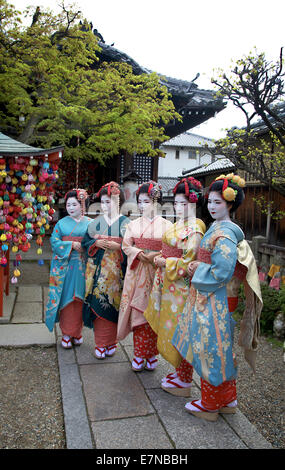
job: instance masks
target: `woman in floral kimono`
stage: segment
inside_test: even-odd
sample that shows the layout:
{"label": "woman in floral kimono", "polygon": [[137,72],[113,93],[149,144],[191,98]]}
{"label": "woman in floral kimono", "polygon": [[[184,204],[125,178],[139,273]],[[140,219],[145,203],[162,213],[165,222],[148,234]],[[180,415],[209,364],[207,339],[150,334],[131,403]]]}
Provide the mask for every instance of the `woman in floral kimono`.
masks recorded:
{"label": "woman in floral kimono", "polygon": [[204,222],[196,217],[196,206],[201,206],[203,201],[202,186],[200,182],[191,177],[182,179],[173,189],[174,197],[174,209],[179,220],[165,232],[162,238],[162,255],[154,259],[157,268],[148,305],[144,315],[151,327],[158,336],[157,341],[157,347],[160,354],[177,369],[162,380],[162,388],[171,394],[181,396],[189,396],[192,379],[193,368],[178,352],[173,346],[171,342],[177,324],[177,320],[182,311],[189,292],[189,278],[186,273],[189,262],[195,260],[201,240],[206,228]]}
{"label": "woman in floral kimono", "polygon": [[90,218],[84,216],[84,202],[87,197],[86,190],[77,189],[68,192],[65,197],[66,208],[68,215],[57,222],[50,239],[53,253],[51,264],[48,298],[46,310],[46,325],[51,332],[55,322],[58,322],[62,332],[62,347],[69,349],[74,345],[79,345],[83,342],[82,335],[82,309],[85,292],[85,267],[86,267],[81,248],[81,241],[91,220]]}
{"label": "woman in floral kimono", "polygon": [[123,193],[118,184],[114,182],[109,182],[101,188],[97,195],[100,200],[103,215],[98,217],[89,224],[87,233],[82,241],[82,246],[88,258],[86,273],[86,296],[83,311],[83,317],[85,326],[93,328],[96,347],[94,353],[96,358],[101,359],[112,356],[116,350],[117,344],[116,340],[118,315],[126,263],[126,258],[121,249],[121,244],[129,219],[120,214],[120,207],[124,200]]}
{"label": "woman in floral kimono", "polygon": [[208,209],[214,221],[202,240],[197,259],[188,265],[188,274],[192,277],[190,294],[173,337],[172,343],[186,360],[190,362],[201,378],[201,400],[195,400],[186,404],[186,410],[195,416],[213,421],[217,419],[219,413],[234,413],[237,407],[236,394],[236,364],[233,352],[233,321],[230,314],[236,309],[239,285],[243,281],[246,295],[246,306],[241,325],[239,344],[244,349],[245,357],[255,371],[255,358],[258,341],[260,312],[262,308],[262,301],[256,264],[252,253],[241,229],[230,220],[230,214],[238,208],[244,197],[243,188],[245,181],[237,175],[230,174],[217,178],[210,186],[208,196]]}
{"label": "woman in floral kimono", "polygon": [[122,248],[128,259],[128,264],[124,284],[120,308],[118,326],[118,340],[122,340],[131,332],[133,332],[134,356],[132,363],[132,369],[136,372],[142,371],[145,367],[148,370],[154,370],[157,364],[156,356],[158,353],[156,345],[156,335],[148,324],[143,314],[148,304],[149,297],[153,284],[155,272],[155,267],[153,263],[153,258],[158,254],[161,249],[162,243],[162,235],[173,224],[157,214],[157,204],[161,202],[161,190],[157,183],[151,181],[141,185],[137,192],[137,203],[142,216],[130,222],[127,228],[123,241]]}

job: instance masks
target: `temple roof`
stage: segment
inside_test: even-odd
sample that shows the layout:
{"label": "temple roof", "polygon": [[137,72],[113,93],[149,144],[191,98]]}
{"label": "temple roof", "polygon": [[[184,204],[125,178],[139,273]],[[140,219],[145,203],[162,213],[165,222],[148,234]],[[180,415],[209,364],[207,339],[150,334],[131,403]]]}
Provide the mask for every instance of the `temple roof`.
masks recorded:
{"label": "temple roof", "polygon": [[183,177],[188,176],[196,176],[196,177],[200,176],[209,175],[215,173],[220,170],[222,171],[227,170],[233,170],[237,167],[227,158],[223,157],[224,158],[218,158],[213,162],[204,164],[189,170],[184,170],[182,173]]}
{"label": "temple roof", "polygon": [[[191,82],[170,77],[166,77],[159,73],[157,73],[161,78],[161,84],[166,86],[169,92],[172,96],[172,100],[177,112],[182,115],[183,121],[181,122],[176,121],[169,124],[165,127],[166,134],[171,138],[183,133],[215,116],[216,113],[221,111],[226,107],[226,103],[222,99],[215,96],[215,91],[209,90],[199,89],[195,81],[199,77],[199,73]],[[133,72],[139,75],[143,73],[151,73],[154,72],[140,65],[134,60],[126,54],[118,50],[112,46],[106,44],[99,38],[98,44],[102,50],[98,54],[102,61],[111,62],[111,61],[124,62],[132,66]]]}
{"label": "temple roof", "polygon": [[58,154],[58,158],[60,158],[63,151],[64,147],[54,147],[49,149],[45,149],[37,147],[30,146],[11,138],[4,134],[0,132],[0,157],[5,157],[5,156],[9,157],[18,156],[25,157],[49,155],[54,154]]}

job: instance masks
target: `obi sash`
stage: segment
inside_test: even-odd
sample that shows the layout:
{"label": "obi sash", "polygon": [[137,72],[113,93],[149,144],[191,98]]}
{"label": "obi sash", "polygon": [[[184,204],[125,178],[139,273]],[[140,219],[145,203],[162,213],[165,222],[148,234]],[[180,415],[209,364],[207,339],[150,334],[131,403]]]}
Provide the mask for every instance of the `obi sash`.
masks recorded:
{"label": "obi sash", "polygon": [[84,237],[76,236],[63,236],[62,239],[62,241],[70,241],[81,242],[83,238]]}
{"label": "obi sash", "polygon": [[[198,251],[197,260],[197,261],[201,261],[207,264],[211,264],[211,252],[202,247],[200,247]],[[244,280],[246,276],[247,272],[247,268],[238,261],[237,261],[234,272],[233,276],[234,276],[240,280]]]}
{"label": "obi sash", "polygon": [[146,249],[156,251],[161,251],[162,247],[162,241],[158,239],[148,238],[134,238],[134,243],[136,247],[137,248],[142,249]]}
{"label": "obi sash", "polygon": [[162,256],[165,258],[171,257],[180,258],[182,257],[183,251],[182,249],[179,249],[175,247],[172,247],[167,244],[162,242]]}

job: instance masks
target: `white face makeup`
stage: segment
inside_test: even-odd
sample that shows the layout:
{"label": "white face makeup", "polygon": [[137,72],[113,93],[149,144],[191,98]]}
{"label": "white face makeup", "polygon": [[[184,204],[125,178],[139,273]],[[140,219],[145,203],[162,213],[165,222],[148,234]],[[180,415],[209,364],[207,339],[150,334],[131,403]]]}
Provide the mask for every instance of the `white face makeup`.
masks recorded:
{"label": "white face makeup", "polygon": [[138,197],[138,207],[139,211],[143,216],[150,217],[153,215],[154,209],[154,205],[153,201],[147,194],[143,193],[141,193]]}
{"label": "white face makeup", "polygon": [[196,212],[196,204],[194,203],[190,203],[184,194],[176,194],[174,200],[174,209],[177,217],[181,219],[186,219],[190,217],[194,217]]}
{"label": "white face makeup", "polygon": [[78,200],[74,197],[69,197],[66,203],[66,209],[69,216],[75,219],[77,219],[81,217],[81,206]]}
{"label": "white face makeup", "polygon": [[214,191],[209,193],[208,200],[208,210],[213,219],[217,221],[228,220],[230,219],[229,213],[229,209],[230,209],[227,203],[222,197],[220,193]]}
{"label": "white face makeup", "polygon": [[111,219],[117,216],[119,212],[118,200],[118,196],[114,196],[102,195],[101,200],[101,206],[103,213],[109,217]]}

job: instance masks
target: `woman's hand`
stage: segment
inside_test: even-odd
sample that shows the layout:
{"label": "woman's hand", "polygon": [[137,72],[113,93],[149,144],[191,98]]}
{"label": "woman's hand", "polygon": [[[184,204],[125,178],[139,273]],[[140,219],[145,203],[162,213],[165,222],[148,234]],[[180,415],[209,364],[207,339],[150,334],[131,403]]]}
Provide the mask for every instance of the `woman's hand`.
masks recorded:
{"label": "woman's hand", "polygon": [[140,252],[137,256],[137,257],[139,260],[140,261],[145,263],[149,263],[150,262],[147,256],[144,252]]}
{"label": "woman's hand", "polygon": [[155,252],[150,252],[146,254],[145,254],[150,263],[154,263],[155,256],[156,258],[158,255],[158,253],[154,251]]}
{"label": "woman's hand", "polygon": [[120,250],[121,247],[120,244],[114,241],[106,241],[107,245],[107,248],[111,250]]}
{"label": "woman's hand", "polygon": [[72,249],[77,250],[75,251],[81,252],[83,251],[81,245],[81,243],[79,242],[74,241],[73,243],[72,241]]}
{"label": "woman's hand", "polygon": [[198,261],[194,261],[190,262],[187,268],[187,271],[190,278],[192,278],[200,262]]}
{"label": "woman's hand", "polygon": [[154,264],[158,267],[165,267],[166,265],[166,261],[164,257],[162,257],[159,255],[154,258]]}
{"label": "woman's hand", "polygon": [[97,248],[104,249],[104,250],[109,247],[107,245],[108,241],[105,239],[97,239],[95,243],[95,245]]}

